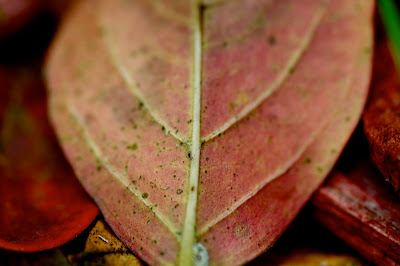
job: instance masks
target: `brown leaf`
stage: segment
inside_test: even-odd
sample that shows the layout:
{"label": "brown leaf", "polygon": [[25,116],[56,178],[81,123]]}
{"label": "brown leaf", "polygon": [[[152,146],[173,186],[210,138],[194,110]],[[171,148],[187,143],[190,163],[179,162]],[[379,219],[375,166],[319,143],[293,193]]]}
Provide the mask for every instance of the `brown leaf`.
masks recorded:
{"label": "brown leaf", "polygon": [[272,261],[262,263],[262,265],[289,266],[322,266],[320,265],[329,266],[336,266],[340,265],[353,266],[366,266],[367,264],[359,259],[351,255],[347,254],[337,254],[308,249],[295,249],[288,253],[283,255],[277,256],[272,257]]}
{"label": "brown leaf", "polygon": [[383,181],[379,173],[366,161],[361,161],[355,168],[348,173],[334,172],[328,181],[328,183],[318,190],[312,201],[318,208],[315,214],[318,220],[324,225],[354,248],[364,256],[378,265],[398,265],[400,261],[400,202],[395,196],[388,186]]}
{"label": "brown leaf", "polygon": [[1,261],[3,265],[8,265],[29,266],[40,266],[44,265],[49,266],[68,266],[70,265],[68,261],[59,249],[52,249],[44,251],[31,253],[20,253],[3,250],[0,250],[0,255]]}
{"label": "brown leaf", "polygon": [[135,257],[115,235],[102,220],[98,220],[95,226],[90,232],[84,249],[81,253],[68,256],[71,263],[81,265],[93,264],[110,265],[142,265],[139,260]]}
{"label": "brown leaf", "polygon": [[366,108],[363,114],[364,128],[369,144],[371,157],[373,161],[387,181],[392,185],[397,193],[400,194],[400,100],[400,84],[399,77],[385,40],[378,43],[374,59],[374,73],[370,99]]}
{"label": "brown leaf", "polygon": [[75,6],[60,31],[47,62],[47,72],[52,120],[61,139],[64,150],[88,191],[96,200],[110,226],[127,246],[150,264],[176,263],[185,264],[202,263],[209,259],[211,264],[239,264],[250,260],[271,246],[292,220],[332,167],[358,120],[366,97],[369,79],[372,35],[371,19],[373,3],[362,1],[263,1],[255,0],[233,1],[207,1],[201,5],[196,1],[82,1]]}

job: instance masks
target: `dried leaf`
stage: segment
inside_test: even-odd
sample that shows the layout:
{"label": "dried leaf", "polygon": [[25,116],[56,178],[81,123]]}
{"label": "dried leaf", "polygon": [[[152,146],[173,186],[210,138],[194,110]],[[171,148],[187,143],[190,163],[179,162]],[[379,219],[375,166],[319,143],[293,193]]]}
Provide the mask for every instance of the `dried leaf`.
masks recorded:
{"label": "dried leaf", "polygon": [[138,259],[133,255],[115,235],[102,220],[98,220],[95,226],[90,232],[84,249],[81,253],[68,256],[72,264],[83,265],[91,264],[112,265],[134,265],[138,266],[142,265]]}
{"label": "dried leaf", "polygon": [[330,170],[358,120],[366,97],[369,79],[372,35],[371,17],[373,5],[372,1],[263,1],[255,0],[233,1],[175,1],[102,1],[79,1],[64,23],[54,44],[47,63],[47,74],[52,118],[65,152],[85,187],[95,199],[109,224],[125,244],[147,262],[153,264],[177,263],[181,264],[202,263],[209,259],[212,264],[239,264],[250,260],[271,246],[292,220]]}
{"label": "dried leaf", "polygon": [[339,254],[324,252],[318,250],[304,249],[296,249],[291,251],[283,256],[282,255],[278,256],[272,257],[272,261],[264,262],[259,265],[290,266],[322,266],[320,265],[329,266],[336,266],[340,265],[353,266],[367,266],[368,264],[355,257],[348,254]]}
{"label": "dried leaf", "polygon": [[39,251],[52,248],[63,244],[72,239],[86,228],[94,219],[98,213],[98,208],[82,188],[62,154],[47,118],[44,90],[40,77],[40,68],[38,64],[16,67],[6,66],[0,66],[0,181],[0,247],[16,251]]}
{"label": "dried leaf", "polygon": [[378,265],[399,265],[400,261],[400,202],[387,184],[384,183],[382,178],[379,173],[366,161],[360,161],[354,169],[347,173],[343,173],[339,171],[334,172],[326,185],[319,189],[313,199],[313,203],[319,208],[316,211],[315,215],[320,222],[358,251],[361,254]]}
{"label": "dried leaf", "polygon": [[400,195],[400,115],[400,83],[396,69],[385,40],[383,40],[377,45],[377,49],[374,60],[374,69],[373,82],[371,90],[371,96],[367,106],[363,114],[364,128],[369,144],[371,157],[373,161],[387,181],[393,186],[395,191]]}
{"label": "dried leaf", "polygon": [[44,265],[49,266],[69,266],[70,264],[62,253],[59,249],[50,249],[52,250],[41,251],[43,252],[25,253],[13,252],[4,250],[0,250],[0,257],[3,265],[7,265],[30,266],[40,266]]}

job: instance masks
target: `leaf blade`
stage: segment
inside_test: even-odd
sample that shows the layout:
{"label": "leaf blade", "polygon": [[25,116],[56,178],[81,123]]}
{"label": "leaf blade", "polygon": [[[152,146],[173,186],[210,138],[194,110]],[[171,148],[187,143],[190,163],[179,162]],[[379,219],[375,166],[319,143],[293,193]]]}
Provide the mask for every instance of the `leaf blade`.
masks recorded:
{"label": "leaf blade", "polygon": [[[355,26],[347,27],[344,34],[348,39],[329,54],[323,54],[327,47],[336,47],[339,42],[310,51],[316,39],[322,42],[324,35],[315,35],[300,61],[297,69],[285,80],[284,84],[249,115],[250,120],[242,119],[217,137],[200,144],[200,122],[199,115],[194,106],[204,100],[204,95],[199,96],[201,80],[185,74],[179,77],[191,82],[190,91],[182,90],[183,102],[190,103],[179,107],[191,117],[179,142],[178,132],[174,136],[164,134],[175,126],[153,114],[155,109],[161,114],[162,107],[147,103],[140,105],[141,96],[137,96],[129,87],[129,81],[121,75],[113,52],[109,53],[110,46],[97,39],[101,32],[93,26],[79,27],[81,32],[76,32],[76,27],[64,28],[60,43],[68,43],[73,51],[65,52],[59,43],[49,63],[49,82],[54,97],[53,119],[60,133],[72,131],[57,119],[64,119],[66,125],[74,123],[64,113],[66,98],[79,114],[90,139],[98,146],[104,162],[122,177],[122,183],[103,171],[96,173],[96,161],[83,137],[75,143],[63,145],[69,154],[77,154],[86,148],[85,154],[89,157],[84,165],[74,164],[88,182],[87,186],[105,213],[105,217],[120,237],[136,252],[150,263],[174,263],[182,256],[180,262],[191,262],[192,244],[218,230],[217,236],[224,236],[221,225],[231,222],[237,217],[253,217],[245,212],[258,209],[261,205],[270,210],[269,225],[276,229],[271,234],[260,233],[260,246],[246,238],[246,245],[232,245],[230,249],[232,256],[224,258],[218,251],[232,240],[232,232],[226,234],[225,241],[214,244],[199,242],[208,249],[212,263],[240,263],[250,259],[273,243],[293,217],[279,213],[278,204],[284,202],[290,213],[296,213],[332,166],[338,154],[325,154],[329,143],[340,150],[355,124],[365,98],[368,78],[369,55],[364,56],[360,53],[362,40],[371,40],[369,22],[372,4],[360,9],[364,13],[357,14],[355,5],[335,0],[335,8],[352,14],[347,17],[328,13],[323,19],[330,29],[326,36],[333,38],[337,21],[352,22],[363,29],[361,34],[356,33],[353,38]],[[100,12],[86,3],[86,11],[76,17],[74,25],[81,25],[87,20],[106,22],[119,13],[109,12],[116,8],[110,1]],[[133,224],[140,228],[147,228],[143,216],[136,221],[131,209],[126,206],[134,206],[155,218],[149,221],[156,226],[155,240],[148,230],[139,231],[132,229]],[[89,59],[96,58],[97,62],[78,77],[72,75],[73,71],[60,71],[59,62],[64,62],[79,70],[83,58]],[[307,74],[309,78],[305,84],[314,89],[310,99],[301,103],[301,113],[294,107],[302,101],[301,90],[294,92],[292,88]],[[303,166],[309,152],[320,158],[325,167],[316,171]],[[297,191],[285,186],[285,181],[291,181],[295,184],[302,184],[302,175],[297,173],[289,174],[298,165],[301,173],[309,175],[304,184],[309,184],[309,188],[302,187]],[[184,53],[196,76],[206,71],[199,64],[204,58],[193,60],[193,55]],[[133,37],[114,25],[112,42],[122,43],[122,39]],[[167,15],[169,23],[182,23],[181,18],[171,22],[171,17],[175,18],[175,12],[186,5],[179,6],[179,1],[172,1],[172,9]],[[239,178],[233,172],[241,167],[242,160],[252,155],[252,151],[259,157],[245,162],[243,169],[251,169]],[[197,175],[200,179],[198,205],[195,199],[188,199],[192,185],[196,183]],[[96,191],[96,177],[101,177],[102,185],[112,184],[113,189]],[[305,68],[304,58],[307,52],[314,56],[313,67]],[[326,89],[317,90],[314,77],[325,78]],[[160,89],[148,85],[140,89],[156,96]],[[255,229],[244,226],[236,229],[243,232],[241,236],[249,236]],[[199,42],[193,43],[193,32],[184,36],[191,41],[190,48],[200,47]],[[114,202],[118,192],[127,205],[122,207]],[[345,120],[343,111],[350,113],[349,121],[342,126],[335,125]],[[276,197],[265,200],[261,195],[268,195],[268,191],[276,191]],[[329,68],[320,68],[321,63],[328,58],[332,63]],[[268,146],[268,139],[265,135],[278,139],[274,146]],[[352,74],[362,85],[355,91]],[[213,178],[205,178],[206,171],[215,171]],[[343,84],[336,84],[335,79],[344,75]],[[254,220],[254,228],[261,228],[261,220]],[[132,26],[128,32],[143,26],[139,23]],[[161,247],[164,255],[161,259],[157,257]],[[236,179],[235,192],[229,190]],[[232,155],[226,155],[226,148],[231,148]],[[113,215],[115,209],[124,217]],[[138,240],[133,238],[133,233],[142,237]],[[76,40],[82,35],[87,36],[85,40]],[[239,203],[233,203],[237,196],[241,198]],[[292,196],[285,199],[283,191]],[[270,206],[262,205],[263,201],[270,202]],[[337,136],[329,131],[336,131],[341,133]],[[244,148],[234,150],[240,143]],[[139,75],[128,66],[133,75]],[[88,88],[79,93],[79,87]],[[148,7],[152,5],[134,2]],[[266,125],[270,131],[261,128]],[[182,242],[181,236],[188,239]],[[120,52],[122,47],[114,48]],[[297,197],[301,200],[293,201]]]}

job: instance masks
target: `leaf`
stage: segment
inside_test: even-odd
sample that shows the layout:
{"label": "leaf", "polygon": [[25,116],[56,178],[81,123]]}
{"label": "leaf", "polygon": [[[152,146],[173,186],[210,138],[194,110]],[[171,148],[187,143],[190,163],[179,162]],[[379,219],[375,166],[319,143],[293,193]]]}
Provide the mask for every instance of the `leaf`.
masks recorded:
{"label": "leaf", "polygon": [[0,66],[0,176],[1,180],[0,187],[0,247],[11,250],[28,252],[45,250],[61,245],[72,239],[89,225],[98,214],[98,208],[82,188],[62,154],[46,116],[46,104],[43,85],[40,78],[40,66],[36,64],[26,64],[22,66]]}
{"label": "leaf", "polygon": [[388,185],[384,183],[382,178],[379,173],[365,160],[358,163],[350,172],[346,173],[339,171],[335,171],[330,178],[327,184],[318,190],[312,202],[319,208],[315,211],[315,215],[320,222],[364,256],[378,265],[398,265],[400,262],[400,202],[393,193]]}
{"label": "leaf", "polygon": [[400,84],[393,60],[391,56],[385,39],[377,45],[376,55],[374,59],[374,70],[373,81],[371,89],[371,96],[363,114],[364,130],[369,143],[371,158],[374,163],[388,182],[392,185],[395,191],[400,195],[400,163],[399,159],[400,153],[400,146],[399,142],[400,134],[400,118],[399,114],[400,108],[398,102],[400,98]]}
{"label": "leaf", "polygon": [[318,250],[302,249],[296,249],[291,251],[283,256],[277,256],[273,257],[273,261],[264,262],[258,265],[293,266],[305,266],[303,265],[312,266],[317,266],[321,265],[332,266],[342,265],[357,266],[366,266],[367,264],[355,257],[348,254],[338,254],[323,252]]}
{"label": "leaf", "polygon": [[138,266],[142,265],[139,260],[135,257],[113,233],[102,220],[98,220],[90,232],[84,249],[81,253],[71,255],[67,256],[72,265],[85,265],[89,264],[104,265],[127,265]]}
{"label": "leaf", "polygon": [[372,34],[371,18],[373,2],[363,1],[255,1],[205,1],[202,5],[195,1],[81,1],[75,6],[61,29],[52,47],[46,68],[50,97],[51,116],[66,154],[88,192],[95,198],[107,221],[123,242],[149,264],[199,264],[209,259],[211,264],[240,264],[250,260],[271,246],[292,220],[330,170],[358,120],[367,94],[370,66]]}
{"label": "leaf", "polygon": [[16,32],[26,24],[36,15],[41,11],[42,5],[42,0],[15,0],[13,1],[1,1],[0,6],[0,39],[8,35]]}
{"label": "leaf", "polygon": [[39,266],[43,265],[56,266],[68,266],[70,265],[65,257],[59,249],[46,250],[46,251],[30,253],[20,253],[3,250],[0,250],[0,256],[4,265],[22,265]]}

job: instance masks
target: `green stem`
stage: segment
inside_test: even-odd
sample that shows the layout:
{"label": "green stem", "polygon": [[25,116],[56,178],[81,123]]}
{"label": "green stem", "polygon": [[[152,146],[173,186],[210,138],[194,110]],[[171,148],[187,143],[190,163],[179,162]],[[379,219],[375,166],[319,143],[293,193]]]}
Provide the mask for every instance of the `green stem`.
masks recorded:
{"label": "green stem", "polygon": [[394,0],[377,0],[378,5],[382,20],[387,34],[392,55],[399,74],[400,76],[400,16]]}

